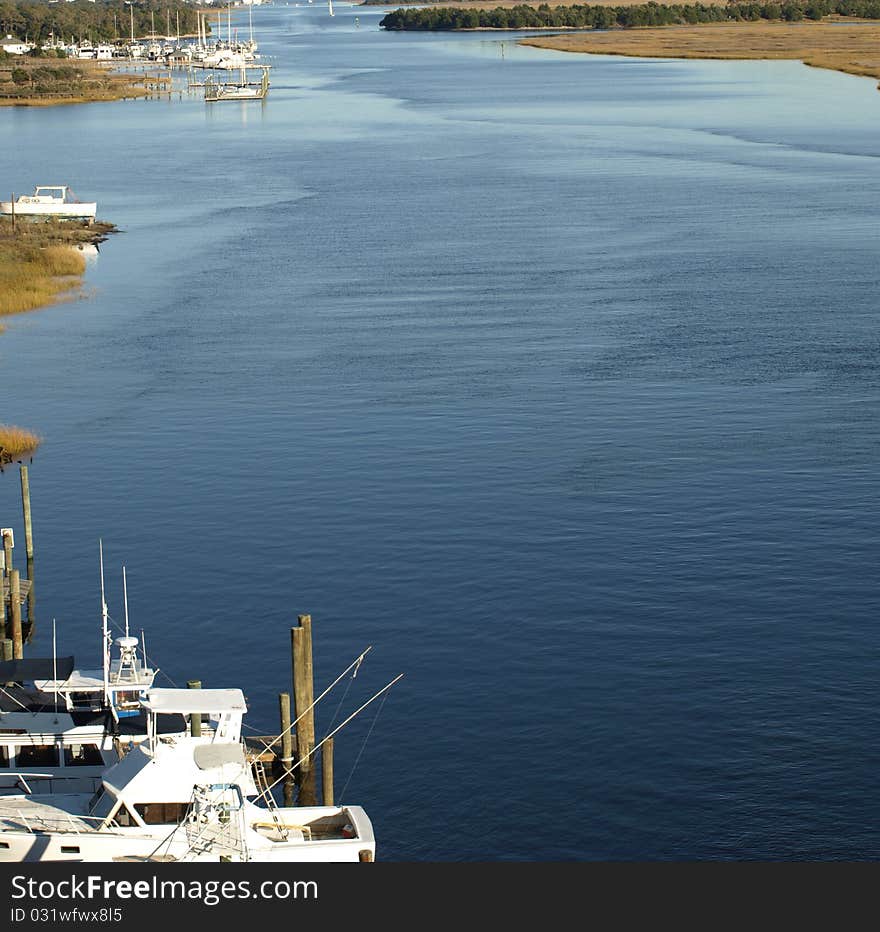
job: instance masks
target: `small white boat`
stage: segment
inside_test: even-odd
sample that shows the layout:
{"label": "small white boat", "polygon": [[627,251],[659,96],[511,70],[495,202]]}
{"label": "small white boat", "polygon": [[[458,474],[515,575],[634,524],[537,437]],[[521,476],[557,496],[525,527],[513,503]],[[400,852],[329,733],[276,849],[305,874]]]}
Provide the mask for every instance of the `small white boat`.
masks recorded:
{"label": "small white boat", "polygon": [[33,195],[21,195],[14,201],[0,201],[0,214],[22,216],[53,216],[67,218],[96,218],[97,202],[80,202],[74,196],[68,186],[36,186]]}

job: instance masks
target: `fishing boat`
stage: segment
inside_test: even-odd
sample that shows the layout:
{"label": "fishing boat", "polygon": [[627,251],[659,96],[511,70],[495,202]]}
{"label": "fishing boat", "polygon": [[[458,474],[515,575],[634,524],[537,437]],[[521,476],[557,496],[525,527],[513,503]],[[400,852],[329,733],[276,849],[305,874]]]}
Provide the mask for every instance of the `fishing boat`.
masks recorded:
{"label": "fishing boat", "polygon": [[248,69],[246,65],[240,65],[238,80],[221,82],[210,76],[205,82],[204,87],[205,102],[214,102],[228,100],[255,100],[267,98],[269,86],[269,66],[260,66],[262,73],[261,79],[258,83],[248,81]]}
{"label": "fishing boat", "polygon": [[[135,699],[151,687],[156,672],[136,658],[137,638],[117,638],[115,646],[123,648],[107,673],[106,693],[101,671],[77,671],[73,656],[4,661],[0,666],[0,727],[0,795],[93,792],[104,771],[120,760],[127,747],[146,739],[146,719]],[[187,725],[181,717],[164,719],[158,724],[163,734],[180,734]]]}
{"label": "fishing boat", "polygon": [[80,202],[68,186],[36,186],[33,195],[21,195],[14,201],[0,201],[0,214],[22,216],[41,216],[68,218],[96,218],[97,202]]}
{"label": "fishing boat", "polygon": [[[93,792],[103,772],[121,759],[130,746],[147,739],[147,721],[140,703],[153,685],[157,671],[150,666],[141,641],[129,634],[127,588],[124,573],[125,627],[122,635],[113,639],[105,597],[101,565],[103,669],[77,670],[73,656],[58,657],[53,647],[53,657],[0,661],[0,795]],[[155,725],[162,735],[181,734],[187,727],[181,716],[170,716],[159,719]]]}
{"label": "fishing boat", "polygon": [[[258,786],[240,738],[246,702],[240,689],[151,689],[142,704],[147,716],[148,740],[134,747],[117,763],[105,771],[97,793],[0,797],[0,861],[14,862],[33,861],[215,861],[294,862],[373,861],[376,852],[372,825],[363,808],[356,806],[278,807],[263,778]],[[201,734],[170,737],[159,734],[156,720],[163,715],[182,715],[188,719],[208,717],[214,727]]]}

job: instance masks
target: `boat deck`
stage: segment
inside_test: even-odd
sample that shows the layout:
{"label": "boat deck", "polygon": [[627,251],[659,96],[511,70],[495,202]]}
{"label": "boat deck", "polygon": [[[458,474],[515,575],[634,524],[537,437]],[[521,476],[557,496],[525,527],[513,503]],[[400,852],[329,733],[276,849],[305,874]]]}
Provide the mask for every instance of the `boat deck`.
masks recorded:
{"label": "boat deck", "polygon": [[[32,797],[23,796],[0,798],[0,831],[53,832],[68,832],[79,833],[91,831],[94,827],[94,820],[88,821],[79,815],[70,812],[70,801],[76,797],[66,796],[57,797],[60,803],[63,799],[64,809],[52,804],[52,796],[47,795],[38,801]],[[86,799],[82,803],[82,816],[85,816]]]}

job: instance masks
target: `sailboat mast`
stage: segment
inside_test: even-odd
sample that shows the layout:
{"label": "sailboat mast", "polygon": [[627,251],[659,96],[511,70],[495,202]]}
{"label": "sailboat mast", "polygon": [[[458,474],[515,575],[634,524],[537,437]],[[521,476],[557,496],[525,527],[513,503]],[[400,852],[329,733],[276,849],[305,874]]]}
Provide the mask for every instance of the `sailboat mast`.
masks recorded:
{"label": "sailboat mast", "polygon": [[132,45],[134,42],[134,32],[133,9],[133,3],[130,7],[130,11],[131,33],[131,39]]}

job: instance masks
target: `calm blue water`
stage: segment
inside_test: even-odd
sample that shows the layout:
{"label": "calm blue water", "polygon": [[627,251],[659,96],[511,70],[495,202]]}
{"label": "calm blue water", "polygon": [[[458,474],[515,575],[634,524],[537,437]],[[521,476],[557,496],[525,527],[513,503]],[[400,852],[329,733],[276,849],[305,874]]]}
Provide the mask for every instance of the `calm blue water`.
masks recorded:
{"label": "calm blue water", "polygon": [[[0,340],[5,419],[37,429],[47,438],[30,470],[39,574],[39,648],[48,649],[54,616],[61,648],[98,662],[97,538],[105,539],[112,612],[122,619],[120,565],[128,569],[132,621],[170,681],[245,687],[257,731],[277,729],[277,692],[289,686],[288,628],[300,611],[314,616],[318,690],[370,643],[375,646],[335,720],[403,671],[375,723],[372,708],[337,738],[337,792],[369,810],[385,860],[880,858],[876,774],[880,765],[878,581],[880,366],[877,303],[880,101],[874,82],[784,63],[664,62],[578,56],[517,48],[508,35],[383,35],[377,9],[259,8],[256,34],[275,69],[267,102],[206,106],[198,98],[0,112],[0,177],[5,191],[66,182],[124,231],[106,243],[88,275],[89,298],[14,319]],[[17,468],[0,476],[1,523],[20,527]],[[342,691],[320,707],[319,732],[330,728]]]}

